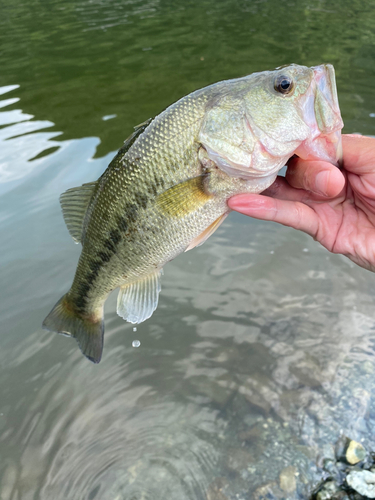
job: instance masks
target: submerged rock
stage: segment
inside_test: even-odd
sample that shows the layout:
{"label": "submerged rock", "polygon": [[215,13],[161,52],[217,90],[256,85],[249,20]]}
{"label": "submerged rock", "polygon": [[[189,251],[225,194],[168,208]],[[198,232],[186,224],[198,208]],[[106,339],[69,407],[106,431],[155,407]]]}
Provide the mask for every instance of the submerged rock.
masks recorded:
{"label": "submerged rock", "polygon": [[375,498],[375,473],[367,470],[352,470],[348,475],[346,479],[347,482],[350,487],[362,495],[369,498]]}
{"label": "submerged rock", "polygon": [[296,489],[296,475],[297,471],[295,467],[293,466],[288,466],[282,470],[279,476],[279,481],[280,487],[283,491],[287,493],[291,493],[295,491]]}
{"label": "submerged rock", "polygon": [[[375,498],[375,470],[373,469],[375,464],[373,453],[368,453],[361,444],[345,436],[341,436],[335,446],[335,457],[333,458],[329,452],[329,458],[320,457],[320,463],[324,471],[329,474],[328,479],[322,483],[311,497],[311,500],[366,500],[371,498]],[[330,452],[330,448],[326,446],[326,450]]]}
{"label": "submerged rock", "polygon": [[366,451],[364,447],[359,443],[355,441],[351,441],[348,448],[346,452],[346,458],[348,462],[348,463],[353,465],[358,463],[366,458]]}
{"label": "submerged rock", "polygon": [[316,500],[331,500],[336,494],[339,491],[335,482],[336,481],[327,481],[323,486],[316,496]]}
{"label": "submerged rock", "polygon": [[354,465],[362,461],[366,458],[366,451],[364,447],[359,443],[343,435],[336,443],[335,452],[336,457],[338,461],[344,461],[351,465]]}

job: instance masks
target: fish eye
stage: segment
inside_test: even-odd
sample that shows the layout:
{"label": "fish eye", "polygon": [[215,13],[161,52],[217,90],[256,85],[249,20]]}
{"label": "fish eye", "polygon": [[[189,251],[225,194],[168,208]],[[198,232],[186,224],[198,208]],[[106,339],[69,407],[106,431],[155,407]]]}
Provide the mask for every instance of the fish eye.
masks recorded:
{"label": "fish eye", "polygon": [[281,75],[276,78],[274,85],[274,89],[278,92],[284,95],[287,95],[292,93],[294,89],[294,83],[292,79],[288,76],[284,75]]}

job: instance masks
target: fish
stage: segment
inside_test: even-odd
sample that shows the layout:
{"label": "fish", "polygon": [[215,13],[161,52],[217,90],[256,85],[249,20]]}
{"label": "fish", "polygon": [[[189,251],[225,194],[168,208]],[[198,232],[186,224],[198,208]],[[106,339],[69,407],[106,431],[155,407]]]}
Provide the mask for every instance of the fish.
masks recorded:
{"label": "fish", "polygon": [[129,323],[138,324],[151,317],[158,304],[163,266],[181,253],[203,244],[219,227],[230,212],[227,201],[231,196],[242,193],[260,193],[273,183],[279,171],[291,156],[328,161],[338,166],[342,155],[341,132],[343,125],[338,100],[334,68],[329,63],[313,67],[290,64],[273,70],[254,73],[244,77],[219,82],[193,92],[177,101],[155,117],[136,127],[99,179],[67,190],[60,198],[64,220],[73,240],[83,245],[71,288],[57,303],[43,322],[43,328],[75,338],[83,354],[92,362],[99,363],[102,358],[104,330],[103,306],[109,294],[118,287],[117,314]]}

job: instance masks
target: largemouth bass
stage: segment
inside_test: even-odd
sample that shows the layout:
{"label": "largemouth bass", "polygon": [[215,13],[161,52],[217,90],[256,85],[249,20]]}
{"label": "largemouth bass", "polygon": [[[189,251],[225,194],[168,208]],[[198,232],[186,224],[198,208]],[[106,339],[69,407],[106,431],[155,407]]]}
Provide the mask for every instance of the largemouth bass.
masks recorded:
{"label": "largemouth bass", "polygon": [[163,266],[181,253],[202,244],[221,224],[229,212],[227,200],[237,193],[260,193],[273,183],[279,170],[294,153],[304,158],[319,159],[338,164],[341,152],[341,129],[343,125],[339,108],[333,67],[327,64],[311,68],[292,64],[284,67],[214,84],[183,97],[160,114],[137,127],[98,180],[67,191],[60,198],[64,218],[72,238],[83,246],[71,289],[58,302],[44,321],[43,327],[76,338],[84,355],[96,364],[101,360],[104,332],[103,305],[110,292],[119,287],[117,314],[135,325],[149,318],[157,307],[160,288],[160,277]]}

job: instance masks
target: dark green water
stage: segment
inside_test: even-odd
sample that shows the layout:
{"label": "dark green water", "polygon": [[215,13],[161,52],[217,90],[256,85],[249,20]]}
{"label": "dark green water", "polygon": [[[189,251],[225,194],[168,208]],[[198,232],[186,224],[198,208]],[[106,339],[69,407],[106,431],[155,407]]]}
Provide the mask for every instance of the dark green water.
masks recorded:
{"label": "dark green water", "polygon": [[[106,335],[103,361],[96,367],[82,357],[74,341],[43,331],[40,324],[55,302],[69,288],[79,253],[64,226],[57,197],[66,189],[97,178],[135,125],[156,114],[183,95],[211,83],[294,62],[308,66],[330,61],[335,67],[345,131],[375,135],[375,1],[213,1],[34,1],[3,0],[0,4],[0,450],[0,500],[186,500],[256,500],[261,485],[278,482],[282,469],[295,466],[296,489],[286,494],[287,499],[304,498],[325,475],[319,467],[341,432],[361,442],[369,449],[375,450],[374,276],[339,256],[332,256],[307,236],[292,230],[233,214],[205,245],[176,259],[166,267],[158,310],[150,320],[134,329],[115,314],[115,295],[106,303]],[[140,348],[132,347],[132,340],[141,340]]]}

